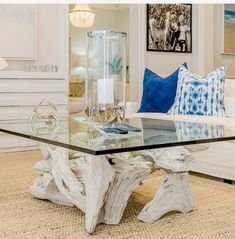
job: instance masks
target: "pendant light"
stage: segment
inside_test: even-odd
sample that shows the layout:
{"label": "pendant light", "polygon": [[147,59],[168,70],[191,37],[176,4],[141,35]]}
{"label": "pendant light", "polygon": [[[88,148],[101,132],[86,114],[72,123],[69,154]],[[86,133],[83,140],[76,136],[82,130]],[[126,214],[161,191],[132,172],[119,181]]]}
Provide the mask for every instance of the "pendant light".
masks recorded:
{"label": "pendant light", "polygon": [[94,22],[95,12],[90,9],[88,5],[89,4],[76,4],[74,8],[70,11],[69,16],[71,22],[73,26],[80,28],[87,28],[92,26]]}

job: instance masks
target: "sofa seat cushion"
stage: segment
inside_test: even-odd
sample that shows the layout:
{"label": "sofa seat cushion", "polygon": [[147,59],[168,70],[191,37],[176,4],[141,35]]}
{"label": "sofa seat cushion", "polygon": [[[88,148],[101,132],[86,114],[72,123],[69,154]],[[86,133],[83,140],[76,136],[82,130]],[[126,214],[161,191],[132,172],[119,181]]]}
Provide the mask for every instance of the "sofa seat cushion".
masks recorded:
{"label": "sofa seat cushion", "polygon": [[235,160],[234,162],[235,152],[234,154],[235,142],[233,141],[228,141],[224,142],[216,142],[208,144],[209,148],[205,151],[196,151],[192,152],[192,156],[195,158],[195,162],[191,170],[195,172],[196,172],[220,178],[226,179],[235,180]]}
{"label": "sofa seat cushion", "polygon": [[127,118],[148,118],[166,120],[185,121],[195,123],[201,123],[216,124],[232,126],[235,126],[235,118],[220,117],[212,116],[207,116],[187,115],[170,115],[162,113],[134,113],[136,114],[131,114],[127,115]]}
{"label": "sofa seat cushion", "polygon": [[81,114],[85,108],[85,99],[80,97],[70,97],[69,99],[68,108],[69,114],[77,114],[77,113]]}
{"label": "sofa seat cushion", "polygon": [[[127,115],[127,118],[145,118],[149,119],[170,120],[174,120],[179,122],[174,124],[174,127],[177,132],[177,137],[179,140],[186,141],[190,140],[203,139],[205,135],[204,135],[203,131],[208,132],[214,137],[216,136],[221,137],[224,132],[224,126],[228,126],[235,127],[235,118],[227,118],[207,116],[200,116],[178,115],[170,115],[162,113],[135,113]],[[188,145],[186,147],[191,153],[204,151],[206,153],[209,148],[211,144],[209,143],[202,143],[204,144]],[[207,123],[213,125],[205,125],[205,127],[200,127],[194,134],[190,134],[187,129],[190,128],[190,123],[203,123],[203,124]],[[156,127],[153,125],[147,128],[143,125],[147,134],[152,133],[152,137],[158,135],[158,131],[153,132]],[[218,127],[212,127],[216,124],[223,125]],[[184,131],[184,125],[185,121],[187,124]],[[155,124],[157,123],[153,122]]]}
{"label": "sofa seat cushion", "polygon": [[230,117],[235,118],[235,96],[225,96],[224,101],[225,101],[225,105],[226,113],[227,117]]}

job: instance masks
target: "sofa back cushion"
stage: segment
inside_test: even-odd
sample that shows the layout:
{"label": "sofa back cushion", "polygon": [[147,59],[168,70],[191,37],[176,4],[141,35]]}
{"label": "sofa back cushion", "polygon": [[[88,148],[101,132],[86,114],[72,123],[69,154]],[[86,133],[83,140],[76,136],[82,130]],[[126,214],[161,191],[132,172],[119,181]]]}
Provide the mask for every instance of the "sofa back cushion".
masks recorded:
{"label": "sofa back cushion", "polygon": [[225,100],[224,98],[225,104],[226,116],[231,118],[235,118],[235,96],[225,96]]}
{"label": "sofa back cushion", "polygon": [[[176,92],[179,68],[173,73],[169,76],[165,78],[163,78],[158,75],[150,70],[146,68],[145,70],[143,84],[143,92],[142,99],[139,111],[137,112],[155,112],[164,113],[168,112],[168,111],[174,102]],[[187,68],[187,64],[186,63],[182,64]]]}
{"label": "sofa back cushion", "polygon": [[231,97],[235,97],[235,79],[232,79],[226,78],[225,83],[225,96]]}
{"label": "sofa back cushion", "polygon": [[179,71],[177,90],[175,101],[168,113],[171,114],[196,115],[215,116],[221,117],[225,116],[224,97],[224,89],[226,70],[226,66],[217,69],[206,76],[200,78],[194,75],[190,72],[183,65]]}
{"label": "sofa back cushion", "polygon": [[226,79],[225,82],[225,104],[226,116],[230,117],[231,118],[235,118],[235,79]]}

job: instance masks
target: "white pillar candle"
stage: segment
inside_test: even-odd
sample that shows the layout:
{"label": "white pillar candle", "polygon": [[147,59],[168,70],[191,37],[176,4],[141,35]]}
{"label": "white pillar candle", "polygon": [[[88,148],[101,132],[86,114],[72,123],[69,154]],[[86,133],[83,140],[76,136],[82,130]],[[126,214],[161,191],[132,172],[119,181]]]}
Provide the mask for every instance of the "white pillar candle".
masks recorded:
{"label": "white pillar candle", "polygon": [[98,86],[97,84],[98,90],[98,104],[113,104],[114,102],[114,90],[113,79],[98,79]]}

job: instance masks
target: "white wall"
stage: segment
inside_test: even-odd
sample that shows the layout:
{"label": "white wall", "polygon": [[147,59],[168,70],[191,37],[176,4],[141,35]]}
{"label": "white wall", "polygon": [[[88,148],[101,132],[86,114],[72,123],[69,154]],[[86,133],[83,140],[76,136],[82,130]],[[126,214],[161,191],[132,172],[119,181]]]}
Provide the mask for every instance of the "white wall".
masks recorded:
{"label": "white wall", "polygon": [[[69,25],[69,35],[71,39],[72,61],[76,64],[72,64],[72,73],[82,74],[81,75],[82,78],[84,74],[82,69],[75,68],[74,65],[78,64],[75,58],[79,55],[86,55],[86,34],[88,31],[101,30],[115,30],[119,31],[126,32],[128,36],[127,39],[127,48],[128,50],[129,42],[129,9],[112,10],[108,9],[98,8],[93,7],[92,4],[89,4],[90,8],[95,11],[95,19],[94,23],[92,27],[83,29],[74,27],[70,22]],[[127,64],[129,61],[129,55],[127,50]],[[70,5],[69,8],[72,9],[75,5]]]}
{"label": "white wall", "polygon": [[219,67],[226,65],[228,66],[227,77],[235,77],[235,54],[222,54],[222,49],[221,44],[223,35],[222,28],[221,23],[222,25],[222,14],[221,10],[222,4],[203,4],[201,10],[202,12],[203,24],[201,27],[200,32],[202,32],[202,37],[200,47],[202,50],[202,54],[201,58],[199,58],[202,65],[202,69],[201,74],[206,74]]}
{"label": "white wall", "polygon": [[61,72],[65,72],[66,70],[67,48],[66,44],[67,44],[67,8],[66,4],[38,4],[37,7],[37,60],[35,61],[8,60],[9,66],[6,70],[24,70],[24,64],[40,64],[44,65],[47,64],[54,65],[58,65],[58,70]]}
{"label": "white wall", "polygon": [[202,22],[201,26],[199,29],[201,33],[201,41],[199,45],[199,46],[202,50],[202,54],[199,60],[201,64],[201,72],[198,72],[198,74],[206,74],[212,71],[213,71],[214,67],[214,21],[213,17],[214,15],[214,5],[212,4],[203,4],[201,8],[201,12]]}
{"label": "white wall", "polygon": [[144,22],[145,22],[144,18],[146,17],[145,14],[145,9],[144,5],[140,4],[130,4],[129,8],[130,16],[129,15],[130,20],[129,25],[130,23],[130,38],[129,40],[131,44],[130,45],[130,57],[129,55],[130,67],[129,71],[130,79],[130,100],[132,101],[139,102],[141,98],[142,91],[142,87],[143,75],[145,64],[145,47],[144,49],[145,44],[144,41],[146,32],[144,32],[145,26]]}
{"label": "white wall", "polygon": [[[97,8],[92,7],[92,3],[90,6],[95,12],[95,20],[93,26],[89,28],[78,28],[74,27],[70,22],[69,25],[69,36],[71,37],[72,51],[73,51],[77,54],[81,55],[85,55],[86,53],[86,33],[90,31],[99,30],[117,30],[113,28],[115,27],[116,29],[117,23],[117,16],[115,12],[115,11]],[[70,5],[70,9],[74,7]]]}
{"label": "white wall", "polygon": [[127,65],[129,65],[129,28],[132,26],[129,26],[129,8],[125,8],[127,9],[122,9],[118,11],[117,12],[117,29],[118,31],[127,33],[127,57],[126,55],[127,61]]}
{"label": "white wall", "polygon": [[222,54],[221,47],[221,41],[223,33],[221,29],[222,18],[221,13],[221,4],[193,4],[193,14],[192,25],[193,31],[192,35],[193,37],[193,46],[192,53],[186,54],[174,53],[150,52],[146,52],[145,57],[145,66],[161,74],[166,75],[173,71],[176,68],[183,62],[186,61],[191,71],[197,74],[206,74],[218,67],[225,65],[229,66],[228,67],[227,75],[230,77],[235,77],[235,54]]}
{"label": "white wall", "polygon": [[[193,43],[192,49],[192,53],[180,53],[162,52],[146,51],[145,58],[145,66],[158,73],[164,75],[168,74],[178,68],[180,64],[187,62],[188,66],[192,71],[196,71],[197,69],[197,65],[194,60],[197,56],[197,49],[198,27],[198,6],[193,6],[192,13],[193,17],[192,22],[192,45]],[[145,46],[144,47],[146,50],[146,38],[145,36],[144,42]],[[146,17],[143,19],[145,20],[144,25],[146,26]],[[144,6],[144,11],[146,11],[146,6]],[[144,31],[146,31],[146,27],[145,27]]]}
{"label": "white wall", "polygon": [[167,75],[175,71],[179,66],[185,62],[187,62],[189,69],[193,72],[197,73],[202,73],[203,69],[201,60],[203,53],[201,46],[203,33],[201,31],[202,26],[204,23],[202,17],[201,5],[193,5],[192,14],[192,53],[180,53],[160,52],[156,52],[146,51],[146,4],[134,4],[130,6],[130,27],[131,25],[130,34],[131,49],[130,62],[130,75],[131,89],[136,89],[133,91],[131,91],[131,100],[140,101],[142,94],[142,86],[144,67],[148,68],[157,73],[161,75]]}
{"label": "white wall", "polygon": [[133,26],[130,30],[131,53],[130,58],[130,74],[131,90],[131,100],[140,102],[142,94],[143,69],[146,67],[156,72],[161,75],[167,75],[173,72],[178,66],[184,62],[187,62],[189,69],[194,73],[204,75],[216,68],[226,64],[228,68],[227,76],[231,77],[235,77],[235,55],[231,55],[221,54],[221,35],[223,34],[221,31],[221,5],[211,4],[193,4],[192,31],[192,53],[176,53],[152,52],[146,51],[146,4],[139,5],[135,4],[130,6],[130,24]]}
{"label": "white wall", "polygon": [[[199,37],[200,33],[198,33],[198,20],[200,16],[200,6],[198,5],[193,5],[192,12],[192,53],[183,53],[161,52],[156,52],[146,51],[145,58],[145,66],[162,75],[166,75],[174,71],[182,64],[185,62],[187,62],[189,69],[193,71],[194,72],[198,72],[199,68],[197,63],[198,62],[194,60],[199,58],[198,54],[199,48],[198,44],[199,42]],[[146,36],[144,39],[144,47],[146,50]],[[144,23],[145,27],[144,31],[146,31],[146,16],[145,19],[144,17],[145,21]],[[146,10],[146,6],[144,6],[144,13]]]}

